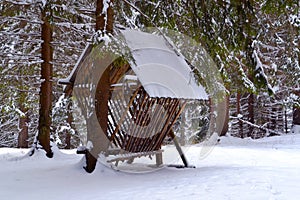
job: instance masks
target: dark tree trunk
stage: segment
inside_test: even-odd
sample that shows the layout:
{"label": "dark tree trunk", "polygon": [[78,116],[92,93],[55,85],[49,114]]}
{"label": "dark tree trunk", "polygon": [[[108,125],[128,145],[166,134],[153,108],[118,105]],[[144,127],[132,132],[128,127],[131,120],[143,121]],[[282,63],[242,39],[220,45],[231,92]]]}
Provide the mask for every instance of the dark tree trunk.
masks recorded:
{"label": "dark tree trunk", "polygon": [[19,123],[19,129],[20,131],[18,135],[18,148],[28,148],[28,127],[29,117],[26,110],[23,105],[20,108],[20,110],[26,115],[24,116],[20,116]]}
{"label": "dark tree trunk", "polygon": [[224,117],[224,122],[223,127],[220,133],[220,136],[225,136],[228,131],[229,127],[229,96],[226,95],[224,102],[223,102],[225,110]]}
{"label": "dark tree trunk", "polygon": [[[109,68],[107,68],[102,75],[97,86],[97,87],[96,99],[101,99],[101,102],[97,102],[96,105],[96,111],[100,114],[98,115],[97,115],[100,125],[104,132],[105,134],[107,130],[108,102],[110,94],[110,72]],[[112,5],[113,1],[111,0],[110,6],[108,7],[107,12],[107,17],[103,12],[103,0],[97,0],[96,15],[96,28],[95,26],[96,31],[105,31],[108,33],[113,33],[113,12]]]}
{"label": "dark tree trunk", "polygon": [[[96,98],[97,100],[101,99],[101,102],[97,102],[95,106],[97,111],[98,111],[97,116],[101,127],[104,133],[106,133],[107,129],[108,104],[109,94],[110,81],[109,72],[108,68],[103,74],[98,84],[97,89]],[[103,33],[113,33],[113,20],[114,22],[112,3],[114,2],[111,0],[110,5],[106,11],[108,13],[103,13],[103,0],[97,0],[96,9],[95,16],[96,14],[96,22],[95,31],[100,31]],[[88,173],[93,172],[95,168],[98,159],[93,156],[99,154],[96,146],[91,152],[87,151],[86,156],[86,166],[85,168]],[[88,140],[92,140],[96,145],[99,141],[93,141],[93,140],[93,136],[88,136]]]}
{"label": "dark tree trunk", "polygon": [[42,81],[40,91],[40,107],[39,116],[38,139],[39,143],[46,152],[47,157],[52,157],[53,155],[50,144],[50,135],[51,119],[52,97],[52,73],[53,69],[52,68],[53,50],[51,45],[52,37],[52,28],[47,15],[47,9],[42,10],[42,22],[43,20],[42,29],[42,33],[41,37],[43,41],[42,46],[42,50],[41,55],[43,62],[41,65],[41,79]]}
{"label": "dark tree trunk", "polygon": [[[68,101],[67,110],[67,121],[71,128],[74,130],[74,128],[72,124],[73,124],[72,106],[72,101]],[[71,149],[71,132],[69,130],[66,132],[65,139],[65,149]],[[70,100],[69,98],[68,100]]]}
{"label": "dark tree trunk", "polygon": [[[292,124],[293,126],[296,125],[300,125],[300,107],[298,106],[294,106],[293,109],[293,120]],[[294,90],[293,93],[299,97],[300,95],[300,93],[299,88],[298,90]]]}
{"label": "dark tree trunk", "polygon": [[300,108],[298,107],[294,107],[293,112],[293,125],[300,125]]}
{"label": "dark tree trunk", "polygon": [[285,128],[284,126],[285,130],[286,135],[288,132],[288,116],[286,108],[285,107],[284,114],[284,124]]}
{"label": "dark tree trunk", "polygon": [[[248,121],[252,123],[253,125],[254,123],[254,94],[250,93],[252,94],[249,94],[248,105]],[[254,130],[252,126],[249,126],[248,133],[247,132],[247,137],[252,137],[253,133]]]}
{"label": "dark tree trunk", "polygon": [[274,102],[271,102],[271,113],[269,115],[269,119],[270,117],[269,121],[270,121],[268,128],[272,130],[276,130],[277,124],[278,124],[277,117],[277,108]]}
{"label": "dark tree trunk", "polygon": [[67,131],[65,137],[65,147],[63,148],[67,149],[71,149],[71,135],[69,131]]}
{"label": "dark tree trunk", "polygon": [[95,98],[99,101],[96,101],[95,109],[97,113],[97,117],[101,127],[104,133],[108,132],[107,131],[108,125],[108,111],[109,107],[108,106],[108,102],[110,95],[110,73],[109,66],[104,72],[102,75],[101,79],[99,80],[96,92],[97,90]]}
{"label": "dark tree trunk", "polygon": [[[239,93],[237,93],[236,105],[237,107],[237,116],[241,114],[241,94]],[[243,125],[242,121],[239,120],[238,124],[239,128],[239,134],[241,138],[244,138]]]}
{"label": "dark tree trunk", "polygon": [[103,13],[103,0],[97,0],[96,10],[95,15],[96,13],[96,23],[95,30],[97,31],[101,30],[102,31],[106,30],[106,32],[111,33],[113,32],[113,28],[114,16],[112,5],[113,4],[113,0],[110,0],[110,5],[107,10],[107,19],[105,13]]}

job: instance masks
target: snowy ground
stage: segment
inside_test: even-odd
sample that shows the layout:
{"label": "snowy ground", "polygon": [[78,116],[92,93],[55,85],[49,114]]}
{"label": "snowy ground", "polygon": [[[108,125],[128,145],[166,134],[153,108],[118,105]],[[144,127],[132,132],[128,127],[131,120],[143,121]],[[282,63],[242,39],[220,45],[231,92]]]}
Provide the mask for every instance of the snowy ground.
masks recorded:
{"label": "snowy ground", "polygon": [[281,199],[296,200],[300,199],[300,134],[294,134],[285,136],[267,138],[259,140],[244,139],[244,140],[229,137],[221,138],[220,142],[206,158],[200,160],[199,155],[202,146],[193,146],[189,148],[187,155],[190,163],[196,165],[196,169],[186,169],[166,168],[148,173],[128,173],[115,171],[98,164],[95,173],[87,174],[82,168],[81,160],[82,156],[76,154],[72,151],[56,152],[55,157],[51,159],[46,158],[42,152],[36,153],[33,157],[24,156],[28,150],[10,149],[4,148],[0,149],[0,200],[34,199],[63,199],[89,200],[102,199],[141,199],[145,200],[166,199],[241,199],[270,200]]}

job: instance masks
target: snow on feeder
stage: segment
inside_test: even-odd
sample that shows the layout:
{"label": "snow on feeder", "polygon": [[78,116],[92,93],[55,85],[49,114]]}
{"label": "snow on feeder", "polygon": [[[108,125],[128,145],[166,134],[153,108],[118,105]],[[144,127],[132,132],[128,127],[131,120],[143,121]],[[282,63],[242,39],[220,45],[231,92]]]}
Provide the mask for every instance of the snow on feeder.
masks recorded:
{"label": "snow on feeder", "polygon": [[99,45],[88,44],[68,78],[59,80],[59,84],[66,84],[65,91],[68,95],[72,94],[80,109],[86,123],[86,127],[88,146],[80,150],[79,153],[85,153],[87,165],[85,169],[89,172],[93,171],[100,153],[106,163],[114,162],[116,166],[121,160],[131,164],[135,158],[156,155],[156,166],[162,166],[162,146],[167,139],[172,140],[184,164],[184,167],[188,167],[188,163],[182,150],[177,140],[173,129],[187,102],[193,100],[208,100],[208,96],[203,86],[196,80],[190,65],[186,61],[184,57],[175,50],[165,36],[128,29],[119,29],[117,35],[111,38],[103,37]]}

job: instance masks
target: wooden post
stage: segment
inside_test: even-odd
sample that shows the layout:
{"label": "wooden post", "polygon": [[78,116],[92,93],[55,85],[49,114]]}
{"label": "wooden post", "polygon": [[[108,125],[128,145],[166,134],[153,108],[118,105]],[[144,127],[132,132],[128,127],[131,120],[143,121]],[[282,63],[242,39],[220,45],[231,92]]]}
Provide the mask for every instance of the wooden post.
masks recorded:
{"label": "wooden post", "polygon": [[163,163],[162,152],[155,154],[156,158],[156,164],[157,166],[161,166]]}
{"label": "wooden post", "polygon": [[169,131],[169,134],[171,138],[172,138],[175,145],[176,149],[178,152],[184,164],[184,167],[188,167],[188,165],[189,167],[188,162],[183,151],[182,150],[180,145],[176,138],[176,137],[172,129]]}

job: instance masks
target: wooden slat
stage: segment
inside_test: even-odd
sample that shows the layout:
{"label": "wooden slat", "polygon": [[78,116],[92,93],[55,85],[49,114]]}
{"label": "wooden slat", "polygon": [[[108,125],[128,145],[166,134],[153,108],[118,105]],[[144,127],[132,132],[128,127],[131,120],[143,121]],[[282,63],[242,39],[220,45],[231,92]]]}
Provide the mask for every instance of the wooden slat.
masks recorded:
{"label": "wooden slat", "polygon": [[111,71],[110,80],[111,84],[113,84],[117,83],[130,68],[130,67],[129,63],[123,63],[123,65],[119,66],[114,66],[112,70]]}
{"label": "wooden slat", "polygon": [[127,114],[128,110],[133,102],[135,98],[138,93],[138,89],[133,95],[127,106],[125,111],[122,116],[116,128],[111,136],[110,140],[114,140],[112,139],[114,138],[116,134],[119,130]]}
{"label": "wooden slat", "polygon": [[[141,101],[137,104],[140,108],[138,111],[138,113],[137,114],[135,109],[134,113],[135,112],[131,120],[132,120],[131,125],[129,128],[129,130],[133,132],[134,134],[136,126],[134,125],[137,123],[139,123],[139,117],[143,111],[142,107],[143,108],[148,99],[148,95],[145,94],[143,89],[140,88],[138,94],[141,96],[144,92],[143,98],[138,98],[137,100]],[[133,143],[134,138],[131,133],[127,136],[130,138],[126,141],[126,145],[124,149],[130,151],[134,151],[132,150],[134,147],[134,141]],[[136,121],[133,119],[136,115],[137,117]],[[136,109],[138,109],[137,107]],[[133,130],[130,130],[131,129]]]}
{"label": "wooden slat", "polygon": [[166,136],[168,128],[170,125],[170,123],[174,123],[175,120],[174,115],[176,112],[176,110],[179,105],[179,101],[178,99],[174,99],[171,101],[171,105],[168,107],[171,109],[168,109],[170,113],[169,112],[168,117],[164,126],[161,132],[161,134],[157,141],[155,143],[152,147],[152,149],[155,149],[160,148],[161,145],[163,141]]}
{"label": "wooden slat", "polygon": [[[153,150],[152,148],[152,144],[156,142],[158,139],[158,137],[162,134],[161,130],[154,135],[152,136],[150,141],[142,148],[142,151],[149,151]],[[164,115],[162,120],[158,117],[155,117],[154,125],[155,124],[159,125],[160,124],[165,124],[166,119],[167,115]],[[162,99],[158,99],[157,104],[159,105],[163,105],[171,99],[166,99],[160,98]],[[155,130],[156,127],[154,126],[151,127],[150,126],[148,131],[151,133]],[[162,108],[158,114],[163,114],[162,111],[166,112],[165,107],[163,110]],[[155,110],[156,112],[158,108],[159,110],[160,108],[158,105]],[[154,113],[156,113],[155,111]]]}
{"label": "wooden slat", "polygon": [[[149,110],[150,109],[151,109],[156,100],[154,99],[149,98],[148,94],[147,96],[147,100],[146,104],[143,105],[145,106],[141,106],[137,115],[137,120],[135,123],[135,130],[133,130],[134,137],[132,137],[133,139],[132,143],[132,147],[130,148],[134,149],[133,148],[141,150],[141,146],[143,146],[144,141],[145,143],[145,138],[140,135],[144,134],[142,131],[144,130],[145,132],[145,128],[136,131],[136,130],[138,126],[142,126],[142,124],[145,124],[145,120],[147,120],[147,118],[143,118],[143,115],[148,114]],[[151,120],[150,118],[149,120]],[[136,149],[135,151],[137,151]]]}
{"label": "wooden slat", "polygon": [[111,162],[123,161],[132,159],[137,158],[144,156],[147,156],[159,154],[163,152],[163,150],[158,150],[156,151],[148,152],[144,152],[132,153],[118,154],[120,155],[115,157],[115,158],[109,159],[106,161],[110,163]]}

